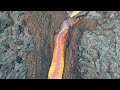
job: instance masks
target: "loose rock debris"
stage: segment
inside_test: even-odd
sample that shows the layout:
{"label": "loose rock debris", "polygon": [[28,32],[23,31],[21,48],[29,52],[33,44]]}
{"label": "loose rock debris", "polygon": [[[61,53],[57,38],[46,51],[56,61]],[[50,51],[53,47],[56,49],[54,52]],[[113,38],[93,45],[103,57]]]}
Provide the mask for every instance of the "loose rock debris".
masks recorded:
{"label": "loose rock debris", "polygon": [[[46,79],[52,58],[53,46],[54,37],[55,33],[53,32],[58,32],[59,27],[62,23],[67,17],[67,13],[64,11],[39,11],[35,12],[15,11],[2,11],[4,12],[0,12],[0,79],[27,79],[25,78],[32,79]],[[120,78],[120,12],[118,11],[90,11],[86,18],[75,26],[70,29],[69,34],[67,39],[67,43],[65,51],[65,68],[63,78],[66,79],[116,79]],[[27,19],[29,15],[30,15],[29,21],[28,19]],[[30,22],[33,21],[35,22]]]}
{"label": "loose rock debris", "polygon": [[3,11],[5,12],[0,12],[0,78],[3,79],[24,79],[26,78],[26,74],[27,72],[24,57],[20,56],[20,53],[25,53],[23,54],[30,52],[34,46],[32,38],[32,35],[29,34],[28,29],[25,25],[23,20],[21,19],[21,15],[25,13],[26,12],[18,11],[11,12],[9,11]]}

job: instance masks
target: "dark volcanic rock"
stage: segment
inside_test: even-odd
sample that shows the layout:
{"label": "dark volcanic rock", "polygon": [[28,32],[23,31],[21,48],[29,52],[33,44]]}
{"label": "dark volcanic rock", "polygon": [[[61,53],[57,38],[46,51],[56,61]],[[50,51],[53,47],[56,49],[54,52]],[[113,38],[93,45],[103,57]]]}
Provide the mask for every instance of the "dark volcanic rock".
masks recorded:
{"label": "dark volcanic rock", "polygon": [[[32,42],[31,40],[29,41],[30,40],[24,41],[27,39],[28,39],[28,35],[30,37],[29,33],[27,32],[27,28],[24,24],[22,19],[21,18],[22,15],[20,13],[22,12],[18,11],[20,12],[12,11],[14,12],[8,11],[9,12],[5,11],[7,12],[0,12],[0,79],[22,79],[26,78],[26,74],[27,70],[26,69],[25,62],[23,61],[25,58],[18,56],[20,50],[21,51],[25,53],[26,53],[28,52],[24,52],[24,47],[26,47],[26,45],[25,44],[27,43],[31,42],[29,45],[30,46]],[[31,51],[31,47],[29,47],[26,48],[28,49],[30,48]],[[26,35],[24,38],[24,34]],[[24,42],[26,43],[24,44]]]}
{"label": "dark volcanic rock", "polygon": [[[79,62],[79,70],[81,76],[82,74],[82,77],[87,79],[90,78],[96,78],[109,79],[113,79],[120,78],[119,65],[119,43],[120,25],[120,21],[118,19],[120,16],[118,16],[115,14],[119,12],[115,11],[116,12],[105,12],[107,13],[101,12],[101,17],[102,18],[98,19],[98,23],[99,22],[96,27],[97,27],[95,31],[85,31],[80,39],[79,50],[80,57]],[[102,22],[101,24],[99,23]],[[87,70],[87,74],[86,72]]]}
{"label": "dark volcanic rock", "polygon": [[[0,14],[0,79],[23,79],[27,78],[32,79],[47,79],[48,73],[50,66],[52,58],[54,41],[54,36],[58,33],[60,29],[59,29],[64,20],[67,19],[67,15],[65,11],[30,11],[26,12],[22,11],[1,11]],[[86,18],[85,18],[80,22],[71,28],[70,28],[67,40],[65,51],[65,66],[63,75],[63,79],[95,79],[93,78],[102,79],[113,79],[120,78],[120,67],[119,69],[120,64],[119,59],[120,61],[120,12],[118,11],[90,11]]]}
{"label": "dark volcanic rock", "polygon": [[61,12],[53,11],[41,11],[39,12],[29,12],[27,13],[25,18],[30,31],[33,35],[33,38],[35,42],[35,47],[34,51],[29,54],[27,60],[27,65],[26,63],[28,71],[27,76],[29,77],[27,78],[32,78],[36,79],[34,78],[41,79],[46,79],[48,75],[48,71],[51,63],[52,57],[53,47],[54,35],[55,33],[53,32],[59,32],[57,31],[64,20],[65,18],[65,14],[66,16],[65,12],[59,11]]}
{"label": "dark volcanic rock", "polygon": [[5,19],[0,19],[0,33],[3,33],[6,28],[12,25],[13,25],[13,20],[11,18],[7,18]]}

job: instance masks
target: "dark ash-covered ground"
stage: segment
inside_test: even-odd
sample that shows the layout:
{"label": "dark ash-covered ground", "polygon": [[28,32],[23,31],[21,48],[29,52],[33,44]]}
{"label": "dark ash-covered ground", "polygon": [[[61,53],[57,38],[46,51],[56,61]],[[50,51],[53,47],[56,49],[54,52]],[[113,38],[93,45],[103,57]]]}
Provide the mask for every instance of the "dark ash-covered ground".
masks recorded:
{"label": "dark ash-covered ground", "polygon": [[[47,79],[47,76],[50,65],[52,58],[53,47],[54,35],[59,32],[59,28],[62,23],[66,18],[67,20],[67,15],[66,11],[30,11],[26,12],[20,11],[1,11],[0,14],[0,79]],[[91,79],[95,78],[102,79],[115,79],[120,78],[120,61],[119,63],[120,57],[120,44],[120,12],[118,11],[90,11],[87,17],[82,21],[78,23],[69,30],[65,52],[65,67],[63,77],[63,79]]]}

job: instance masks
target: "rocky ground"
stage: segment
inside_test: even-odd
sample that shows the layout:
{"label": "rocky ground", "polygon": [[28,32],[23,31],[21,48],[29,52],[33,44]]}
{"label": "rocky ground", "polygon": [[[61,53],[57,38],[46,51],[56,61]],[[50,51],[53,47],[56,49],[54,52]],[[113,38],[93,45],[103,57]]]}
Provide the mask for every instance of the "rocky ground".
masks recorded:
{"label": "rocky ground", "polygon": [[[64,11],[1,11],[0,14],[0,79],[47,79],[47,76],[49,68],[51,63],[53,48],[54,35],[59,32],[59,28],[62,23],[66,18],[67,20],[67,13]],[[120,61],[119,63],[120,57],[120,44],[119,46],[120,40],[120,12],[118,11],[90,11],[86,18],[80,22],[78,23],[69,30],[69,33],[67,38],[67,42],[65,50],[65,67],[63,77],[65,79],[91,79],[95,78],[102,79],[115,79],[120,78]]]}

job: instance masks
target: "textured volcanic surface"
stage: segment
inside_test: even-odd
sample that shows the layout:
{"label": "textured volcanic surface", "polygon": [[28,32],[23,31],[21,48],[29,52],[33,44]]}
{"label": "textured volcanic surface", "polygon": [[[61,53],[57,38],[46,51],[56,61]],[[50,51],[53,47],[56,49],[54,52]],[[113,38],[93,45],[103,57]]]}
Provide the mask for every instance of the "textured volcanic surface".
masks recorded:
{"label": "textured volcanic surface", "polygon": [[[52,58],[54,41],[54,36],[59,32],[59,28],[64,20],[67,19],[67,13],[64,11],[25,11],[27,12],[19,11],[1,11],[0,14],[0,79],[26,79],[24,78],[31,79],[47,79],[48,73]],[[118,11],[90,11],[86,18],[85,18],[74,26],[69,29],[65,51],[65,66],[63,76],[64,79],[89,79],[93,78],[108,79],[113,79],[120,78],[120,12]]]}
{"label": "textured volcanic surface", "polygon": [[29,30],[34,36],[34,38],[36,46],[33,52],[28,55],[27,62],[28,74],[28,78],[39,78],[43,79],[48,77],[47,76],[50,65],[52,58],[53,46],[54,40],[54,36],[57,31],[58,33],[58,30],[63,21],[65,20],[67,16],[65,12],[51,11],[46,12],[44,11],[42,12],[28,12],[26,15],[25,19],[28,25]]}
{"label": "textured volcanic surface", "polygon": [[[36,44],[36,46],[33,52],[28,55],[27,62],[28,74],[28,78],[47,78],[47,76],[50,65],[52,58],[53,47],[54,35],[59,32],[59,28],[62,23],[67,17],[67,16],[65,11],[48,11],[44,12],[29,12],[27,13],[25,18],[30,32],[34,35],[34,39]],[[65,69],[64,71],[63,78],[77,78],[76,75],[77,74],[75,68],[76,70],[76,64],[79,58],[78,55],[78,41],[81,35],[80,33],[81,33],[79,29],[86,29],[91,30],[95,29],[95,20],[89,19],[85,19],[87,20],[84,20],[80,23],[79,23],[74,27],[71,28],[69,32],[66,49],[65,52],[66,53],[65,60]],[[88,28],[88,24],[91,22],[94,24],[90,24]],[[82,24],[81,28],[80,25],[80,24]]]}

